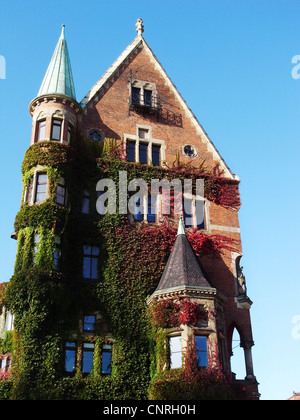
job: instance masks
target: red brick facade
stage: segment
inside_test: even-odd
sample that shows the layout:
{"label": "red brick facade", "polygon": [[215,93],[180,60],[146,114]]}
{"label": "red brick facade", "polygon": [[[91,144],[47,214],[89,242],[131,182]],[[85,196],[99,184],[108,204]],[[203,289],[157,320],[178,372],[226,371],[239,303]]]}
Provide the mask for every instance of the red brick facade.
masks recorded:
{"label": "red brick facade", "polygon": [[[238,185],[239,179],[232,173],[207,135],[167,75],[142,36],[138,36],[93,88],[80,105],[75,101],[60,95],[49,95],[35,99],[30,106],[30,111],[33,118],[31,145],[37,141],[38,120],[46,120],[45,139],[50,139],[51,123],[53,116],[57,115],[63,121],[61,142],[68,143],[68,130],[70,126],[84,138],[88,137],[93,130],[97,130],[102,138],[115,138],[125,154],[127,141],[139,139],[139,129],[147,131],[147,141],[160,145],[160,158],[162,166],[171,167],[176,159],[182,163],[195,167],[202,165],[214,175],[220,175],[231,183]],[[222,338],[226,344],[223,354],[224,368],[227,374],[231,376],[230,361],[232,349],[232,337],[234,329],[238,329],[241,339],[241,346],[245,349],[246,371],[247,376],[244,381],[235,382],[237,386],[245,389],[250,399],[257,399],[259,395],[252,363],[251,349],[254,344],[251,327],[250,312],[251,302],[245,290],[241,292],[238,278],[242,275],[238,261],[242,255],[242,249],[237,208],[229,208],[207,201],[205,232],[211,235],[220,235],[234,241],[235,252],[226,249],[217,259],[203,257],[201,263],[211,283],[224,298],[224,325],[222,325]],[[132,87],[135,86],[150,91],[153,99],[159,98],[153,106],[135,106],[131,101]],[[185,145],[192,145],[196,156],[188,157],[184,152]]]}

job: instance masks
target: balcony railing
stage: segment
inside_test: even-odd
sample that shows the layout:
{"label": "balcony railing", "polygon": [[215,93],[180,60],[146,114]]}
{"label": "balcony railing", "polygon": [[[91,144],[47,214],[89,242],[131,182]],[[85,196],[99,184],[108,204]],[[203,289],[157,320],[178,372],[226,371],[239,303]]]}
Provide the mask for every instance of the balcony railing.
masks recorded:
{"label": "balcony railing", "polygon": [[129,99],[130,106],[130,110],[134,110],[143,112],[154,113],[159,113],[160,109],[161,109],[159,96],[150,91],[139,92],[135,92],[133,91]]}

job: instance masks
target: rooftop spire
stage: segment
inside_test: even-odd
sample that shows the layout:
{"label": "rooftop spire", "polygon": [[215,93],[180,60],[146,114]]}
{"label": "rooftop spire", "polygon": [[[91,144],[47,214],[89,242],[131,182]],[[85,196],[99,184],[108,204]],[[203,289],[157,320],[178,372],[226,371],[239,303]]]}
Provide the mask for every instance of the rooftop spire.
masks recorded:
{"label": "rooftop spire", "polygon": [[180,235],[185,235],[185,230],[183,222],[183,220],[182,216],[180,216],[178,229],[177,236]]}
{"label": "rooftop spire", "polygon": [[76,97],[72,72],[69,54],[65,37],[65,25],[62,25],[62,29],[60,37],[49,65],[45,76],[37,96],[40,96],[50,94],[59,94],[64,95],[76,100]]}
{"label": "rooftop spire", "polygon": [[138,32],[138,36],[142,36],[143,32],[144,32],[144,28],[143,21],[140,17],[137,21],[136,26],[137,29],[136,30],[137,34]]}

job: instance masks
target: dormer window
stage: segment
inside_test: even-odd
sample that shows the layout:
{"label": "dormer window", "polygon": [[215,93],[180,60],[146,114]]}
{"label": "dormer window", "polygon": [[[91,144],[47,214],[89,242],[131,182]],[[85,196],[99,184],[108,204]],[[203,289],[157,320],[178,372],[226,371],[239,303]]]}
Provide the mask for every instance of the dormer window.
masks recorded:
{"label": "dormer window", "polygon": [[51,136],[51,140],[58,141],[60,141],[61,137],[62,124],[62,120],[54,119],[52,121]]}

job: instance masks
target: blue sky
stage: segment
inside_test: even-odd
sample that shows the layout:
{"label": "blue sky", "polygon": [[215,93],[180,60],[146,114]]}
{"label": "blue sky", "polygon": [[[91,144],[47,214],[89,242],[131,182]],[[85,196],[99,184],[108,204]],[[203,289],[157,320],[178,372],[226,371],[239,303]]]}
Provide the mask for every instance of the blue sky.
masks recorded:
{"label": "blue sky", "polygon": [[248,294],[254,303],[251,312],[255,345],[253,349],[254,367],[263,399],[286,399],[295,391],[300,391],[300,370],[299,363],[300,339],[292,338],[292,318],[300,314],[299,295],[299,273],[296,263],[300,257],[299,199],[300,137],[300,81],[292,78],[292,57],[300,54],[300,0],[76,0],[15,0],[11,2],[0,0],[0,54],[6,59],[6,80],[0,80],[0,179],[2,194],[2,203],[0,223],[0,282],[8,281],[13,273],[17,242],[10,239],[16,214],[19,210],[21,197],[21,166],[24,154],[30,143],[31,119],[28,110],[29,103],[36,96],[61,31],[61,24],[65,25],[77,96],[79,102],[136,35],[135,24],[138,17],[143,17],[145,28],[144,37],[232,170],[240,176],[242,205],[240,220],[244,254],[242,262],[247,280]]}

